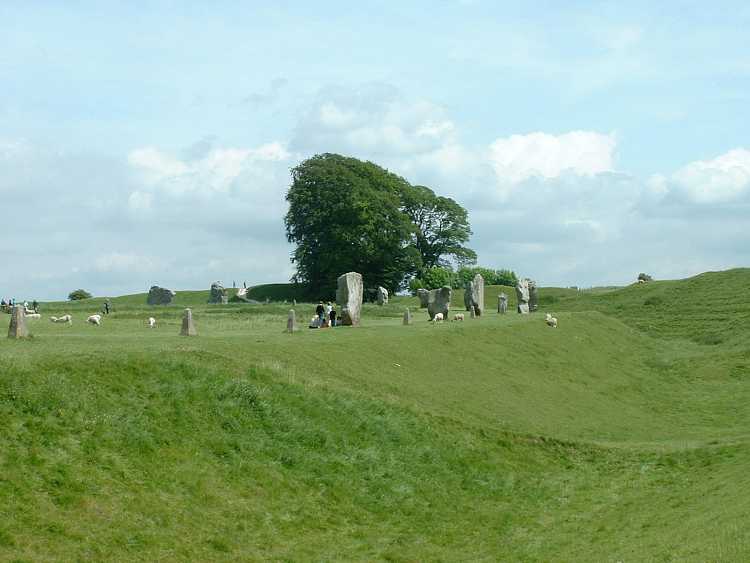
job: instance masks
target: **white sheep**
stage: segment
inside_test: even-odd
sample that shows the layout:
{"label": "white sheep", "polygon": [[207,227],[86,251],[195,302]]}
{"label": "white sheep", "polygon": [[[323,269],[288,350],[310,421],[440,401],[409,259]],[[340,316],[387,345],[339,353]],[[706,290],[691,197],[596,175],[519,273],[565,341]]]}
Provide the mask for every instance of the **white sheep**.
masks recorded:
{"label": "white sheep", "polygon": [[156,323],[157,325],[156,319],[152,317],[149,317],[147,321],[149,329],[150,328],[156,328]]}
{"label": "white sheep", "polygon": [[29,314],[25,314],[25,317],[28,319],[40,319],[41,317],[42,316],[38,313],[33,313],[33,312]]}
{"label": "white sheep", "polygon": [[432,322],[437,323],[443,322],[444,318],[444,317],[443,313],[436,313],[433,318],[432,321]]}
{"label": "white sheep", "polygon": [[87,319],[87,323],[94,324],[92,325],[100,326],[102,317],[98,314],[90,315]]}
{"label": "white sheep", "polygon": [[552,316],[551,314],[547,313],[545,319],[546,324],[551,327],[556,328],[557,328],[558,324],[558,322],[557,318]]}
{"label": "white sheep", "polygon": [[464,317],[465,318],[463,313],[458,313],[454,315],[453,320],[454,321],[464,321]]}
{"label": "white sheep", "polygon": [[72,316],[68,314],[67,314],[60,317],[51,316],[50,321],[54,323],[63,323],[72,324]]}

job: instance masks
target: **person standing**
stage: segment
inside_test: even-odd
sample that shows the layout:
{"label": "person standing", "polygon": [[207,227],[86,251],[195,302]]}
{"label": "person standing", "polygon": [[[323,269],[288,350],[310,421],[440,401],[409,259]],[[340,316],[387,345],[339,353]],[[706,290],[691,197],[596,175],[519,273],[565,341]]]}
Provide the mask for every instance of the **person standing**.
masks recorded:
{"label": "person standing", "polygon": [[316,308],[316,314],[318,318],[319,326],[323,326],[325,311],[322,301],[320,301]]}
{"label": "person standing", "polygon": [[337,314],[335,308],[329,302],[329,312],[328,310],[329,322],[330,326],[332,327],[336,326],[336,318]]}

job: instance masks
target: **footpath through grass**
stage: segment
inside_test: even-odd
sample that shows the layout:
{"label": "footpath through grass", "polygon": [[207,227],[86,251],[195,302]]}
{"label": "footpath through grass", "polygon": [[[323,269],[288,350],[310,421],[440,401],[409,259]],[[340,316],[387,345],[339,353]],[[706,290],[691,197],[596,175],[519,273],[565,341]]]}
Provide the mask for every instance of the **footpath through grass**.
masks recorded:
{"label": "footpath through grass", "polygon": [[[308,560],[741,561],[750,559],[746,521],[750,513],[750,399],[748,330],[732,316],[748,314],[750,297],[736,289],[750,281],[747,269],[678,282],[663,282],[594,295],[565,290],[542,290],[542,308],[558,314],[560,329],[546,328],[541,317],[493,313],[498,288],[487,288],[488,313],[480,319],[431,326],[413,298],[395,298],[386,308],[366,304],[363,327],[282,333],[289,304],[206,306],[207,292],[179,292],[175,306],[148,308],[142,295],[114,299],[115,312],[99,328],[84,324],[85,316],[97,311],[102,301],[44,305],[45,320],[32,323],[33,340],[0,342],[0,560],[36,561],[83,560]],[[178,337],[181,308],[192,305],[200,335],[192,340]],[[68,311],[75,316],[73,327],[53,325],[45,317]],[[415,312],[415,325],[403,327],[399,318],[406,305]],[[704,336],[718,333],[723,322],[732,328],[720,341]],[[298,304],[298,318],[312,316],[312,305]],[[158,318],[159,328],[150,331],[143,322],[148,315]],[[643,303],[656,294],[664,299],[656,306]],[[717,290],[731,301],[712,300]],[[689,311],[675,320],[670,310]]]}

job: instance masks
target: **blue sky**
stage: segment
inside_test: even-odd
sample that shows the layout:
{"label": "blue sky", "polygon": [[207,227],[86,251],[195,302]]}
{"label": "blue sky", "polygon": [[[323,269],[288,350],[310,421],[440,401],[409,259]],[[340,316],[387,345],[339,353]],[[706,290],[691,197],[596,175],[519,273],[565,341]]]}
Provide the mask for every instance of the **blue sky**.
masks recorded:
{"label": "blue sky", "polygon": [[307,156],[327,150],[373,160],[417,183],[425,183],[468,207],[475,234],[472,241],[483,265],[511,268],[544,284],[586,285],[630,282],[642,270],[661,278],[685,276],[707,270],[748,264],[747,212],[750,199],[750,9],[746,3],[664,2],[539,2],[445,1],[439,2],[373,2],[355,10],[346,2],[307,3],[71,2],[3,3],[0,11],[0,198],[18,212],[5,217],[5,246],[17,267],[0,271],[0,294],[58,299],[80,285],[100,295],[140,291],[157,282],[178,289],[208,286],[212,280],[283,281],[292,273],[282,223],[289,168]]}

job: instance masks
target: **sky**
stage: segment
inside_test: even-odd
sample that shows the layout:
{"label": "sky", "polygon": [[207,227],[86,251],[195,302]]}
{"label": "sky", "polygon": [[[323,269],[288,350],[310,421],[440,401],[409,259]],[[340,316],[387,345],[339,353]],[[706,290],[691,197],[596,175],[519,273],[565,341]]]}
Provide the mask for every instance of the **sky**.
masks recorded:
{"label": "sky", "polygon": [[294,272],[283,224],[291,167],[316,153],[335,152],[373,161],[468,208],[473,234],[470,244],[485,267],[509,268],[544,285],[583,287],[631,283],[641,271],[660,279],[680,278],[711,270],[750,265],[750,4],[743,2],[507,2],[484,0],[374,1],[357,8],[350,2],[35,2],[0,2],[0,201],[2,233],[1,297],[62,299],[79,286],[99,296],[144,292],[154,283],[177,290],[208,288],[213,281],[255,284],[287,281]]}

